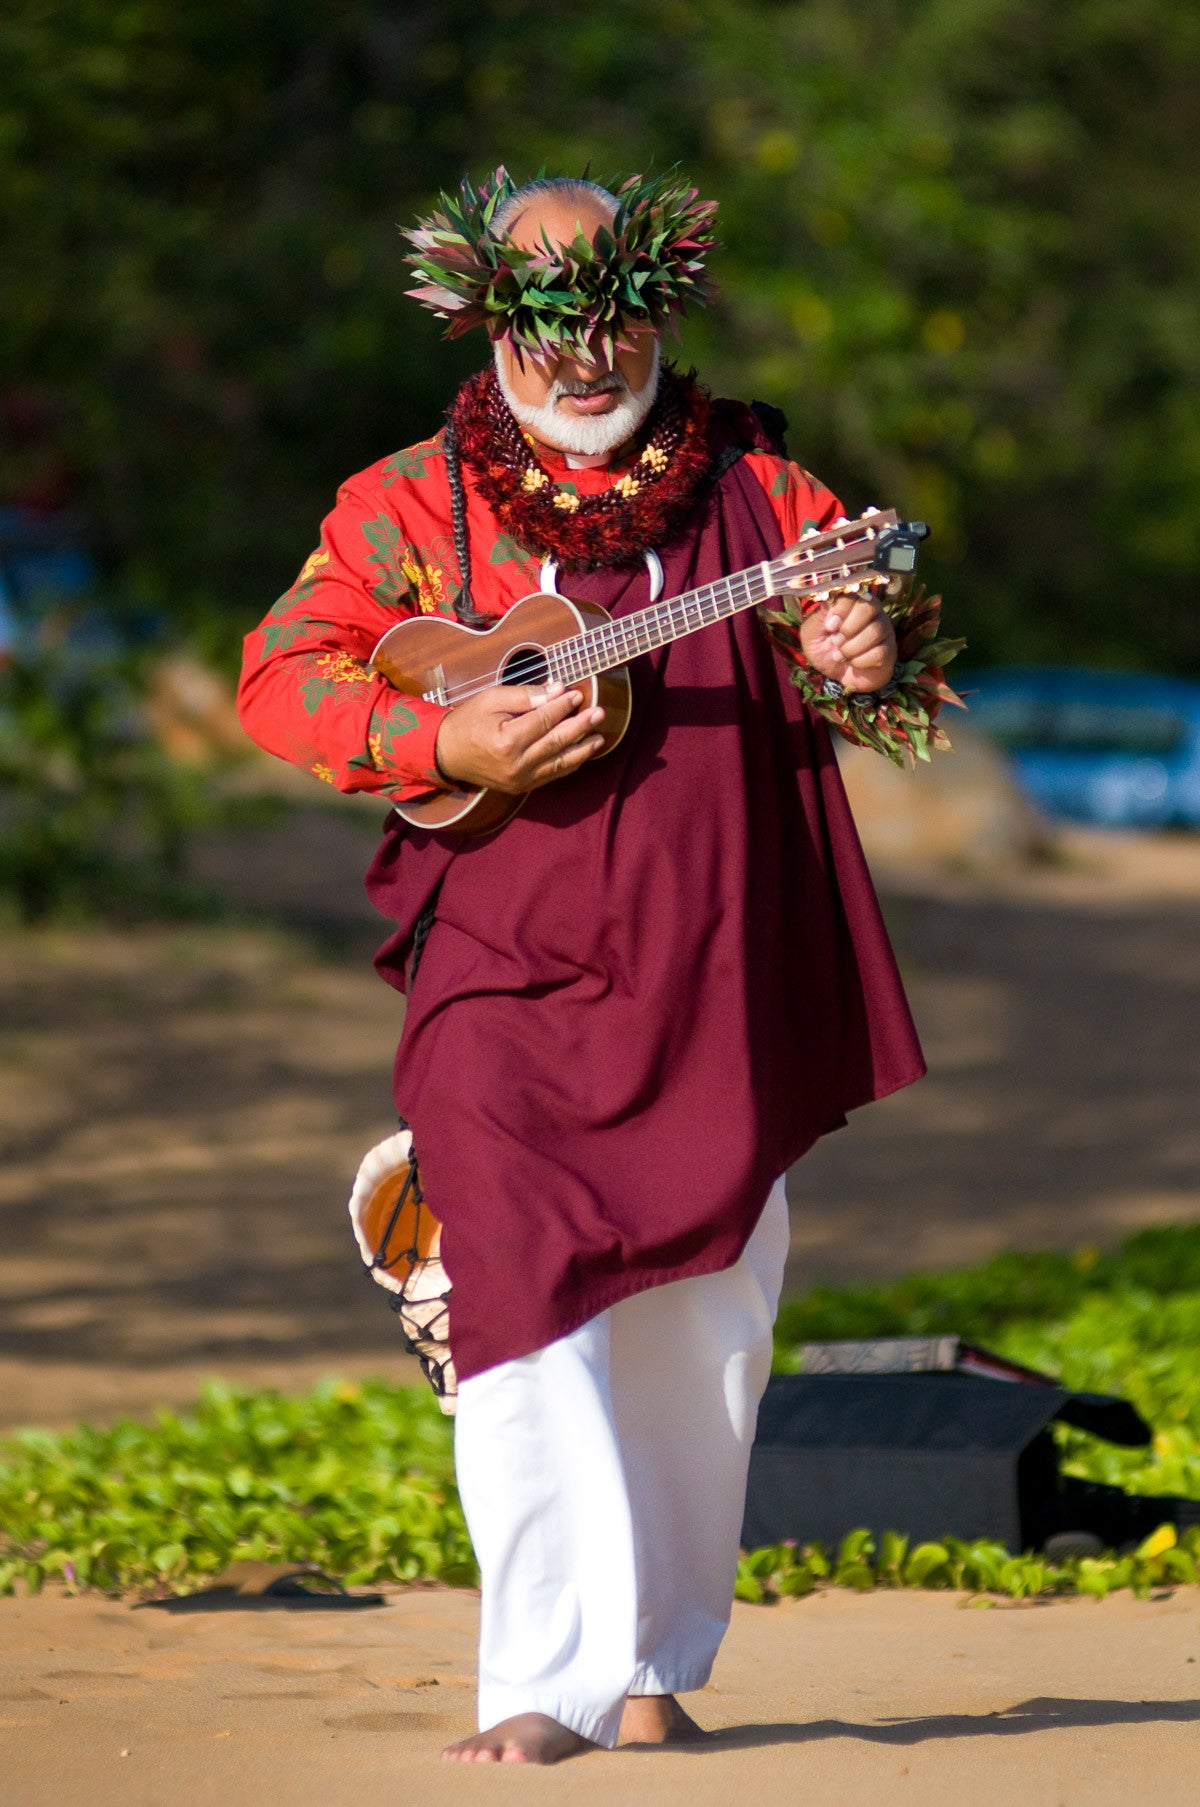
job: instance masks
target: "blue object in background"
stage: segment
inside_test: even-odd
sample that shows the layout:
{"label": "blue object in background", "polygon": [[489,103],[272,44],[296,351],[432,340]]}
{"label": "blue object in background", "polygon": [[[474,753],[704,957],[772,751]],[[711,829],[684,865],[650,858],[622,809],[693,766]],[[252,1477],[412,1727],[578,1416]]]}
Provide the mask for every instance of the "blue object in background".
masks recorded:
{"label": "blue object in background", "polygon": [[96,581],[95,563],[83,545],[77,524],[62,515],[14,507],[0,507],[0,592],[11,613],[36,605],[44,596],[59,598],[77,595],[90,589]]}
{"label": "blue object in background", "polygon": [[972,724],[1007,753],[1022,785],[1045,814],[1110,827],[1159,828],[1177,826],[1200,828],[1200,683],[1166,677],[1045,667],[991,669],[955,682],[970,706]]}
{"label": "blue object in background", "polygon": [[103,587],[99,565],[89,550],[81,523],[65,513],[0,506],[0,660],[54,648],[84,662],[110,660],[160,640],[165,629],[164,619],[144,609],[135,609]]}
{"label": "blue object in background", "polygon": [[[82,542],[78,527],[67,516],[15,507],[0,507],[0,662],[37,644],[53,614],[87,596],[98,580],[95,564]],[[73,614],[68,631],[74,639],[79,633],[79,618]],[[94,628],[97,617],[87,624]]]}
{"label": "blue object in background", "polygon": [[17,640],[17,624],[10,607],[2,571],[0,569],[0,664],[13,653]]}

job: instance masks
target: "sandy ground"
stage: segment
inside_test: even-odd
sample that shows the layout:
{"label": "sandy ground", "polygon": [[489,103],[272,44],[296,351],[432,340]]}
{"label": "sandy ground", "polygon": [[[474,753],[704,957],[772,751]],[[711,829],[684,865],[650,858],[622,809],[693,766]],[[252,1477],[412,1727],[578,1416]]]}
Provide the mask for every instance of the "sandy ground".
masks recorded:
{"label": "sandy ground", "polygon": [[441,1744],[472,1729],[471,1664],[478,1602],[466,1593],[410,1593],[358,1611],[207,1610],[203,1601],[156,1608],[53,1597],[0,1603],[0,1798],[16,1807],[259,1807],[373,1807],[373,1803],[524,1801],[687,1804],[804,1802],[807,1807],[992,1807],[1142,1807],[1192,1807],[1200,1748],[1200,1602],[1194,1589],[1144,1603],[1126,1597],[980,1610],[963,1596],[826,1594],[769,1608],[739,1606],[710,1687],[687,1702],[714,1740],[704,1750],[595,1753],[551,1771],[452,1768],[437,1761]]}

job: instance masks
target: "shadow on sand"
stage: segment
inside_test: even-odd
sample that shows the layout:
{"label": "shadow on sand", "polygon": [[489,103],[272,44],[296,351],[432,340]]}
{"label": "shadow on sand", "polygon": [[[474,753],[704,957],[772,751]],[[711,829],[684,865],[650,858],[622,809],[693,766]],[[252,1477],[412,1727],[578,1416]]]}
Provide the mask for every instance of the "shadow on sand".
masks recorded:
{"label": "shadow on sand", "polygon": [[174,1615],[237,1611],[351,1611],[385,1605],[385,1597],[378,1592],[350,1594],[339,1580],[314,1568],[302,1565],[247,1560],[230,1564],[209,1587],[190,1594],[137,1603],[133,1610],[152,1609]]}
{"label": "shadow on sand", "polygon": [[[736,1750],[846,1738],[894,1746],[909,1746],[937,1740],[986,1736],[1010,1736],[1064,1729],[1164,1723],[1184,1724],[1200,1722],[1200,1701],[1117,1701],[1043,1696],[1016,1703],[1010,1707],[988,1713],[931,1715],[878,1723],[860,1723],[831,1719],[802,1723],[750,1724],[717,1731],[694,1748],[699,1751]],[[689,1746],[679,1745],[672,1750],[687,1750]]]}

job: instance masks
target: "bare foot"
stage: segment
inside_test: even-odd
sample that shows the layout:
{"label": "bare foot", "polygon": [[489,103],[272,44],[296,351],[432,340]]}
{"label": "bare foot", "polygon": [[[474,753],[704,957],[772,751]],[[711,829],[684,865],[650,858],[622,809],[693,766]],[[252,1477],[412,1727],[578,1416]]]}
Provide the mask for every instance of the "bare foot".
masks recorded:
{"label": "bare foot", "polygon": [[620,1726],[621,1743],[658,1744],[692,1742],[707,1738],[707,1734],[682,1707],[674,1695],[630,1696],[627,1700]]}
{"label": "bare foot", "polygon": [[553,1764],[565,1758],[599,1747],[548,1716],[537,1713],[524,1713],[509,1718],[488,1730],[447,1747],[442,1753],[444,1761]]}

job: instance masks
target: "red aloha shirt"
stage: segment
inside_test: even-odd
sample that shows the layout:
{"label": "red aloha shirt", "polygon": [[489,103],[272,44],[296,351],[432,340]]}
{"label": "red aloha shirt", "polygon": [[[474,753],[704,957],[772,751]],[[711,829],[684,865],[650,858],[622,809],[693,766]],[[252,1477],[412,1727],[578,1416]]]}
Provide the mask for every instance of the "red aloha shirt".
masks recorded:
{"label": "red aloha shirt", "polygon": [[[403,802],[439,787],[433,749],[444,710],[396,691],[368,665],[374,646],[396,621],[418,613],[440,613],[452,618],[461,581],[451,525],[451,497],[440,433],[382,460],[345,482],[322,526],[319,545],[259,627],[246,637],[239,705],[243,725],[256,743],[341,790],[377,792]],[[472,597],[477,610],[497,616],[540,586],[540,561],[503,532],[464,468],[472,567]],[[798,465],[756,449],[745,454],[745,466],[761,484],[789,545],[809,526],[826,527],[843,511],[833,494]],[[604,469],[575,469],[541,448],[538,455],[552,479],[584,496],[613,487],[626,469],[619,461]],[[570,595],[569,576],[560,585]]]}

